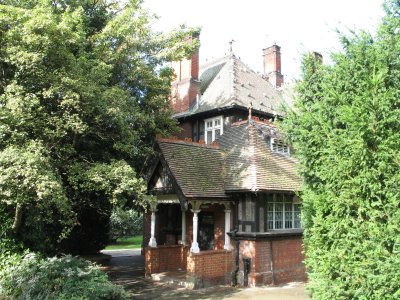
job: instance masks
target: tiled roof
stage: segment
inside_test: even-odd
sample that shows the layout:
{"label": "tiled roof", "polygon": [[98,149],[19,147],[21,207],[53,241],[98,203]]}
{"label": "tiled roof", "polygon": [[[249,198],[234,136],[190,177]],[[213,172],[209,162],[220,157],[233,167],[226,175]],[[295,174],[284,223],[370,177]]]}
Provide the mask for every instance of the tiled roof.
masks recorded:
{"label": "tiled roof", "polygon": [[226,149],[227,153],[227,158],[226,162],[227,168],[227,175],[225,189],[227,192],[252,190],[253,191],[296,191],[300,190],[301,180],[296,171],[296,160],[286,155],[271,152],[268,142],[268,137],[279,138],[279,133],[273,125],[268,125],[251,120],[250,123],[246,122],[242,122],[236,125],[234,124],[228,129],[224,133],[218,140],[222,149]]}
{"label": "tiled roof", "polygon": [[252,121],[244,121],[233,125],[225,131],[223,135],[218,139],[219,147],[175,140],[159,140],[158,142],[162,155],[177,183],[185,196],[201,198],[208,197],[225,197],[232,192],[239,191],[300,191],[301,180],[296,171],[296,160],[290,157],[272,152],[267,142],[268,138],[281,138],[275,125]]}
{"label": "tiled roof", "polygon": [[218,197],[229,197],[225,194],[224,185],[224,153],[218,147],[195,143],[162,139],[158,141],[161,152],[174,178],[185,196],[189,198]]}
{"label": "tiled roof", "polygon": [[201,93],[199,104],[192,107],[189,111],[176,115],[176,117],[188,116],[219,108],[228,108],[234,106],[239,106],[247,109],[251,102],[253,110],[271,114],[283,115],[282,106],[287,103],[281,92],[273,87],[271,83],[264,79],[261,75],[256,73],[235,56],[227,56],[201,67],[200,71]]}

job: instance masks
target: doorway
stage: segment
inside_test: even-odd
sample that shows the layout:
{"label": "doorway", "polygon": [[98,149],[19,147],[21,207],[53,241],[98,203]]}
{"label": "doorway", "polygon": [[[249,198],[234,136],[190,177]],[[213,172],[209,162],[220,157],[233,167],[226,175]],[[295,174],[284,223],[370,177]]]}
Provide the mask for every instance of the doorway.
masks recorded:
{"label": "doorway", "polygon": [[213,250],[214,248],[214,214],[210,212],[201,212],[199,215],[199,223],[198,242],[200,250]]}

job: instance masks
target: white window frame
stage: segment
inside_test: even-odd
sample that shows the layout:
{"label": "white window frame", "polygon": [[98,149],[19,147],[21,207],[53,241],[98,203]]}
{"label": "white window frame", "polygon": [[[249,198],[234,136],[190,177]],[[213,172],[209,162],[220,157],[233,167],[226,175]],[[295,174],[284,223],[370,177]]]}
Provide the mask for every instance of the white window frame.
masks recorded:
{"label": "white window frame", "polygon": [[[223,133],[223,116],[219,116],[215,117],[207,119],[204,120],[204,139],[207,144],[208,139],[208,135],[211,134],[211,142],[215,141],[216,137],[215,136],[215,131],[219,129],[220,131],[220,135],[224,134]],[[212,122],[212,126],[208,126],[207,124],[208,122]],[[219,121],[219,125],[215,125],[215,121]]]}
{"label": "white window frame", "polygon": [[[282,201],[277,201],[274,199],[275,201],[267,203],[266,215],[267,219],[267,230],[274,230],[295,229],[300,229],[302,228],[301,221],[301,206],[300,204],[293,201],[287,201],[286,199]],[[282,212],[282,227],[280,228],[276,228],[276,206],[279,202],[280,205],[281,203],[283,208],[281,214]],[[285,210],[286,208],[286,204],[291,204],[291,218],[292,226],[290,227],[286,227],[286,214]],[[296,219],[295,214],[295,206],[298,205],[299,207],[300,215],[299,222],[299,226],[296,227],[295,224]],[[270,204],[271,206],[272,204],[272,221],[268,216],[271,212],[269,209]],[[270,222],[272,222],[272,228],[270,228]]]}
{"label": "white window frame", "polygon": [[[270,148],[272,152],[277,153],[278,153],[290,156],[290,147],[286,144],[285,144],[283,140],[272,138],[271,139]],[[281,147],[281,149],[280,150],[278,146],[276,149],[275,145],[280,145]]]}

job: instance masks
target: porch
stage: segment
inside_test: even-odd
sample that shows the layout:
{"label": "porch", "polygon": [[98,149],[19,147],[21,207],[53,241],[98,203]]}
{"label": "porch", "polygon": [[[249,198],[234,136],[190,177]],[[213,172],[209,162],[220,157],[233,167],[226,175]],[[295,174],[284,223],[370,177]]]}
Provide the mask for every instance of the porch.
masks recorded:
{"label": "porch", "polygon": [[227,201],[190,201],[187,210],[183,209],[180,203],[172,199],[166,200],[164,195],[158,202],[156,207],[152,207],[151,212],[147,216],[147,240],[145,231],[145,246],[144,250],[146,271],[146,276],[168,272],[181,272],[186,278],[185,282],[189,282],[195,288],[218,284],[230,284],[233,258],[232,247],[228,233],[233,222],[231,214],[231,203]]}

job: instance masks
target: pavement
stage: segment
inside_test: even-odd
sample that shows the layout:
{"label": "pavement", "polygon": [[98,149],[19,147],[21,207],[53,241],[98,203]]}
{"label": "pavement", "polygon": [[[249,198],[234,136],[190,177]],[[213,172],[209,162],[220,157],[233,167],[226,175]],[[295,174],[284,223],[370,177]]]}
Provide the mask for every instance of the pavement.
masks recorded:
{"label": "pavement", "polygon": [[210,299],[223,299],[240,300],[244,299],[267,300],[312,300],[307,294],[304,283],[293,283],[277,287],[261,287],[239,288],[227,286],[217,286],[195,290],[187,289],[179,285],[152,280],[144,277],[144,258],[141,254],[140,249],[128,250],[112,250],[102,251],[103,254],[111,255],[111,259],[103,268],[108,274],[111,281],[116,284],[123,285],[133,299]]}

